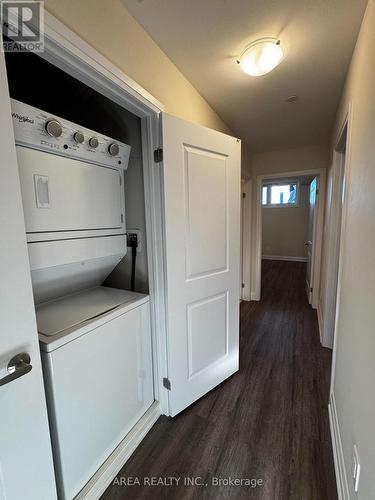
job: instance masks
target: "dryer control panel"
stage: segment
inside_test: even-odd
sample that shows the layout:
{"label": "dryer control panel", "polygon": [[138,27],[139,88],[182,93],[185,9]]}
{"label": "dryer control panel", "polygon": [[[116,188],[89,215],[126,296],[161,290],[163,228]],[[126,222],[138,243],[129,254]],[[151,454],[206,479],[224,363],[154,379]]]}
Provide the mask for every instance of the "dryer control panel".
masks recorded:
{"label": "dryer control panel", "polygon": [[99,165],[118,168],[127,170],[131,147],[128,145],[96,132],[16,100],[11,98],[12,117],[16,144],[62,156],[68,157]]}

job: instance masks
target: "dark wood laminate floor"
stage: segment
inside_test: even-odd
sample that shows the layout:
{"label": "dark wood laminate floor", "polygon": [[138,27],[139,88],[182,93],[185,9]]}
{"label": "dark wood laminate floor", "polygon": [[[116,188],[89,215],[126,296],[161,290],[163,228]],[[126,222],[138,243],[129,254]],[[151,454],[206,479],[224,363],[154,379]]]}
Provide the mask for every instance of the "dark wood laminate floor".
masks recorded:
{"label": "dark wood laminate floor", "polygon": [[[307,303],[304,290],[305,265],[301,263],[263,261],[262,298],[260,302],[242,303],[241,311],[240,371],[174,419],[161,417],[117,477],[118,482],[122,478],[137,477],[142,484],[147,477],[181,477],[179,486],[152,487],[111,485],[103,495],[102,500],[143,499],[239,499],[276,500],[337,500],[327,409],[331,356],[331,351],[320,347],[316,314]],[[263,480],[263,486],[255,488],[247,486],[214,486],[211,481],[215,478],[250,478]],[[183,479],[190,476],[201,477],[206,486],[182,486]]]}

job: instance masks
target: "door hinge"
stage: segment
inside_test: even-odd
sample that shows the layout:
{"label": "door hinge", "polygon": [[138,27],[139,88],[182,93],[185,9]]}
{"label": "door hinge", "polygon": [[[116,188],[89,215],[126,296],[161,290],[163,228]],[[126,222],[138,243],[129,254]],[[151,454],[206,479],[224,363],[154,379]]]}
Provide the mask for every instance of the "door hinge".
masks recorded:
{"label": "door hinge", "polygon": [[121,223],[125,222],[124,221],[124,217],[122,213],[121,215]]}
{"label": "door hinge", "polygon": [[159,149],[154,150],[154,161],[155,163],[159,163],[163,161],[163,149],[161,148],[157,148]]}
{"label": "door hinge", "polygon": [[122,184],[122,178],[120,175],[119,180],[120,187]]}
{"label": "door hinge", "polygon": [[319,188],[316,189],[316,193],[318,196],[319,192]]}
{"label": "door hinge", "polygon": [[310,292],[313,292],[313,288],[310,288]]}
{"label": "door hinge", "polygon": [[245,288],[245,284],[243,282],[241,286],[243,287],[241,288]]}
{"label": "door hinge", "polygon": [[165,377],[163,379],[163,385],[167,390],[171,390],[171,383],[169,379]]}
{"label": "door hinge", "polygon": [[246,198],[246,193],[242,193],[242,198]]}

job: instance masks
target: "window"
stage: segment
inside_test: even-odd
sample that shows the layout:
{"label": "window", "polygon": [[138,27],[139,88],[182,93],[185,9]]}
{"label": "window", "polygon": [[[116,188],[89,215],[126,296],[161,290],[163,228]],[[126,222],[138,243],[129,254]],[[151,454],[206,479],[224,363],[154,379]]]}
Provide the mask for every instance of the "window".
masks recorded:
{"label": "window", "polygon": [[294,206],[297,206],[298,198],[298,182],[285,182],[280,183],[276,183],[274,182],[263,185],[262,190],[262,205],[266,207]]}

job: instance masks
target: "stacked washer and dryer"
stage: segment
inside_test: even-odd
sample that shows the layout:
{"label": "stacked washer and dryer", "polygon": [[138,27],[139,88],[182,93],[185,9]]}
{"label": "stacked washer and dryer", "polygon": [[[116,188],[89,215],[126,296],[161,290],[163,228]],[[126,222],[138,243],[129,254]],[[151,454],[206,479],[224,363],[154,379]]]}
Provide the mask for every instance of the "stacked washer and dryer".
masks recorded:
{"label": "stacked washer and dryer", "polygon": [[130,146],[20,102],[12,99],[12,111],[32,280],[43,367],[59,498],[73,499],[154,401],[149,300],[147,295],[103,286],[103,282],[125,255],[127,249],[125,219],[124,174],[129,162]]}

